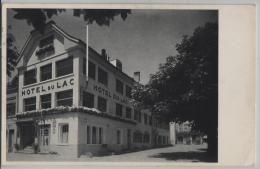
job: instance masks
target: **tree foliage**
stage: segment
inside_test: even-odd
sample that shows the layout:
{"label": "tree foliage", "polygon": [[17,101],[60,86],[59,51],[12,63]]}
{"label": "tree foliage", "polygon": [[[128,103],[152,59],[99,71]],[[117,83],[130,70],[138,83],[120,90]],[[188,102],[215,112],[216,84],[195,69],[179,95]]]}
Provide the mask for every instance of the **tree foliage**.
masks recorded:
{"label": "tree foliage", "polygon": [[[121,17],[124,21],[131,12],[130,10],[124,9],[123,10],[119,9],[74,9],[73,12],[73,16],[78,17],[84,16],[83,17],[84,21],[88,24],[92,24],[94,22],[101,26],[104,25],[108,26],[110,25],[110,21],[115,19],[113,18],[116,16],[121,16]],[[32,25],[34,29],[39,31],[39,32],[43,33],[44,27],[45,29],[46,22],[54,16],[66,11],[65,9],[13,9],[15,12],[14,18],[20,20],[24,20],[26,21],[28,25]],[[14,69],[16,65],[16,61],[18,57],[19,54],[14,44],[15,40],[14,36],[10,33],[8,34],[7,43],[8,48],[7,51],[7,70],[8,76],[11,76],[11,73]]]}
{"label": "tree foliage", "polygon": [[166,121],[187,121],[185,120],[193,121],[194,127],[208,134],[213,136],[216,142],[218,115],[218,27],[217,23],[208,23],[201,27],[196,28],[192,36],[184,36],[181,42],[176,45],[177,55],[167,57],[166,62],[160,65],[158,71],[151,75],[148,85],[135,87],[132,94],[135,104],[144,106],[150,108],[154,115]]}
{"label": "tree foliage", "polygon": [[[16,65],[16,60],[18,59],[19,55],[18,50],[14,44],[15,40],[14,36],[12,36],[14,35],[8,32],[7,35],[7,75],[10,77],[12,73],[15,69]],[[11,28],[9,25],[8,30],[12,29]]]}
{"label": "tree foliage", "polygon": [[[74,9],[73,12],[73,16],[78,17],[84,16],[83,17],[84,21],[88,24],[92,24],[94,22],[101,26],[104,25],[109,26],[111,20],[114,20],[114,17],[119,15],[124,20],[128,17],[126,16],[132,12],[130,10],[112,9]],[[14,16],[15,19],[24,20],[26,20],[28,24],[33,26],[35,29],[41,31],[39,32],[43,32],[47,20],[58,14],[63,12],[67,10],[64,9],[13,9],[16,13]]]}

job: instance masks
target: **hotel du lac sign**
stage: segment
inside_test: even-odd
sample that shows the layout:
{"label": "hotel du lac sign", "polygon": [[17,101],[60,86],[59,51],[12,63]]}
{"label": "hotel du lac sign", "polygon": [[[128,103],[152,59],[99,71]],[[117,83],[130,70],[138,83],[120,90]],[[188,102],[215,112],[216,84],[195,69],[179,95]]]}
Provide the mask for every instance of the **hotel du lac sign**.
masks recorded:
{"label": "hotel du lac sign", "polygon": [[57,90],[66,88],[71,87],[74,85],[74,78],[67,78],[69,79],[64,79],[57,81],[55,81],[39,85],[27,88],[27,86],[23,87],[26,88],[21,91],[22,96],[30,96],[32,95],[45,93]]}

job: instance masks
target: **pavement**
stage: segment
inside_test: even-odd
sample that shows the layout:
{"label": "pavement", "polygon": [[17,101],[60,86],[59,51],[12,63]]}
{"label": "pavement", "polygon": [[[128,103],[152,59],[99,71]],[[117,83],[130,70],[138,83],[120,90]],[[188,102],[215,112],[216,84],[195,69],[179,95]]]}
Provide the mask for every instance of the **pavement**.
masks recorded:
{"label": "pavement", "polygon": [[7,161],[61,161],[65,161],[96,162],[167,162],[171,161],[190,162],[211,162],[206,152],[207,146],[206,144],[198,145],[186,145],[178,144],[178,145],[167,147],[150,149],[136,152],[128,153],[117,155],[110,155],[98,157],[81,156],[81,158],[73,159],[55,154],[43,154],[21,153],[7,153]]}

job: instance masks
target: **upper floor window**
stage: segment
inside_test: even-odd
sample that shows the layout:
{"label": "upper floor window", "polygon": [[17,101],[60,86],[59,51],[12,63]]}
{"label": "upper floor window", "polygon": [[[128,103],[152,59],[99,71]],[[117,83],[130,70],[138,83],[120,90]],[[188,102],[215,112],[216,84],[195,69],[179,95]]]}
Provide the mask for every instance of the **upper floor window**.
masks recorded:
{"label": "upper floor window", "polygon": [[131,98],[131,94],[132,88],[127,85],[126,84],[125,90],[126,96],[129,98]]}
{"label": "upper floor window", "polygon": [[144,124],[148,124],[148,117],[146,113],[144,113]]}
{"label": "upper floor window", "polygon": [[49,65],[42,66],[40,69],[40,80],[43,81],[47,80],[52,78],[52,64],[47,64]]}
{"label": "upper floor window", "polygon": [[56,62],[56,77],[57,77],[73,73],[73,57],[69,57],[67,58]]}
{"label": "upper floor window", "polygon": [[134,120],[135,120],[141,123],[142,119],[141,121],[141,112],[137,110],[134,110]]}
{"label": "upper floor window", "polygon": [[96,65],[90,61],[88,61],[88,76],[95,80],[96,72]]}
{"label": "upper floor window", "polygon": [[103,84],[107,86],[108,84],[108,73],[102,69],[100,68],[98,68],[98,81]]}
{"label": "upper floor window", "polygon": [[24,72],[24,85],[27,85],[32,84],[37,82],[36,74],[36,70],[38,69],[31,69],[33,70],[29,70]]}
{"label": "upper floor window", "polygon": [[126,118],[131,119],[132,117],[132,109],[130,107],[126,107]]}
{"label": "upper floor window", "polygon": [[73,90],[69,90],[65,91],[59,92],[56,94],[57,102],[57,106],[72,106],[73,102]]}
{"label": "upper floor window", "polygon": [[51,94],[47,94],[45,95],[41,95],[40,100],[41,98],[40,102],[41,100],[41,107],[42,109],[51,108]]}
{"label": "upper floor window", "polygon": [[83,106],[91,108],[95,107],[94,106],[94,95],[90,93],[86,92],[83,92]]}
{"label": "upper floor window", "polygon": [[105,98],[98,96],[98,110],[103,111],[101,112],[106,112],[107,108],[107,100]]}
{"label": "upper floor window", "polygon": [[116,79],[116,91],[121,94],[123,94],[123,84],[120,80]]}
{"label": "upper floor window", "polygon": [[86,75],[86,58],[83,58],[83,74]]}
{"label": "upper floor window", "polygon": [[7,104],[7,116],[11,116],[15,115],[16,111],[16,104],[14,103],[11,103]]}
{"label": "upper floor window", "polygon": [[152,118],[153,117],[149,116],[149,125],[152,125]]}
{"label": "upper floor window", "polygon": [[120,117],[122,117],[123,111],[123,106],[120,104],[116,103],[116,115]]}
{"label": "upper floor window", "polygon": [[36,110],[36,97],[32,97],[24,99],[24,111],[27,111]]}

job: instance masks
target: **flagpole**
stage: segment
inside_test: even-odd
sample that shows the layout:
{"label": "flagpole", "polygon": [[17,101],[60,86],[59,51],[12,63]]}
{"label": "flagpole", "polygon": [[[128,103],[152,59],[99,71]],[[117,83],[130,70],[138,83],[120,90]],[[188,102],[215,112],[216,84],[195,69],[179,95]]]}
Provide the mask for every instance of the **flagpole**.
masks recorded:
{"label": "flagpole", "polygon": [[89,46],[88,42],[89,44],[88,40],[88,36],[89,38],[88,33],[88,24],[86,24],[86,81],[88,81],[88,66],[89,52],[89,47],[87,46]]}

